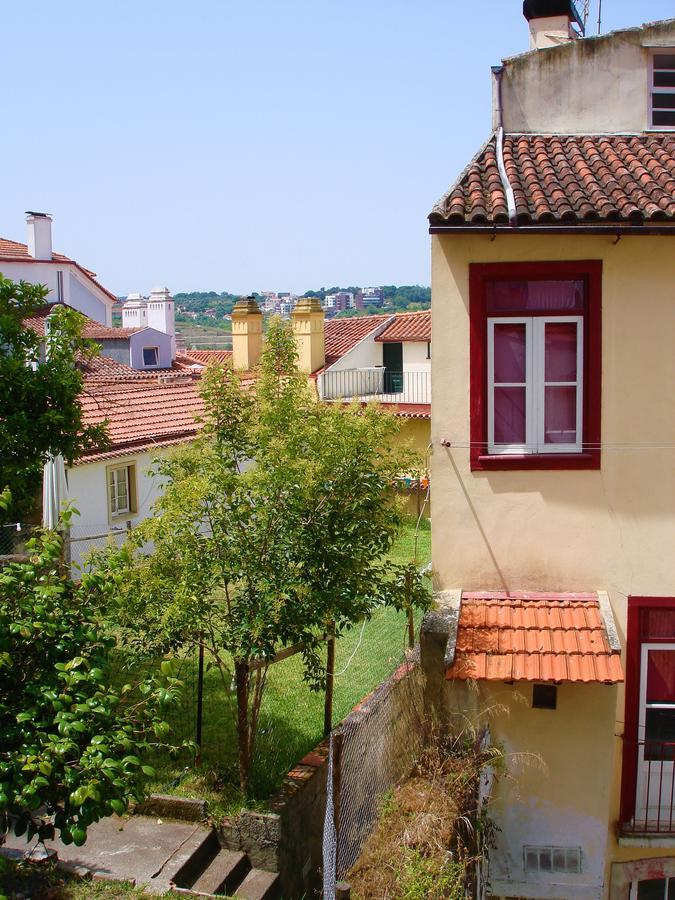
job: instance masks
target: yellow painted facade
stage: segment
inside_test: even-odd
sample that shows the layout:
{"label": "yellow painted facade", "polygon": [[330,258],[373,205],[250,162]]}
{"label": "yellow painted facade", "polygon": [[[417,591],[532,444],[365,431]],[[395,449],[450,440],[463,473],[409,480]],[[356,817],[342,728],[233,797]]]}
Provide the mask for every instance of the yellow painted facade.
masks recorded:
{"label": "yellow painted facade", "polygon": [[[432,431],[432,479],[434,490],[433,561],[437,590],[475,590],[608,591],[625,656],[627,597],[634,596],[675,597],[675,229],[672,237],[528,236],[441,235],[432,237],[433,334]],[[602,454],[600,471],[471,471],[469,461],[469,263],[560,261],[565,260],[602,260]],[[586,842],[594,860],[587,879],[573,879],[575,887],[554,889],[530,883],[504,896],[537,897],[628,898],[628,889],[612,864],[655,857],[672,857],[675,877],[675,839],[653,839],[650,846],[620,846],[617,835],[624,707],[623,687],[561,685],[556,712],[531,709],[531,686],[483,682],[479,688],[483,703],[521,693],[525,702],[507,701],[511,714],[494,721],[493,734],[513,753],[537,753],[548,769],[547,777],[534,765],[501,784],[497,807],[502,829],[499,857],[516,884],[523,844]],[[465,689],[454,683],[445,690],[448,697]]]}

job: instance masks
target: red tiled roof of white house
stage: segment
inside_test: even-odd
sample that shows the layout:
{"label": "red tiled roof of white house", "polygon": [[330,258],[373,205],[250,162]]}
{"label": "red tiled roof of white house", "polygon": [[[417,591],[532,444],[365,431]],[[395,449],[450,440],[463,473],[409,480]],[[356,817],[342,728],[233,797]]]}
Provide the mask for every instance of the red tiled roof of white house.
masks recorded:
{"label": "red tiled roof of white house", "polygon": [[325,367],[328,368],[335,363],[377,328],[393,317],[389,315],[374,315],[360,317],[331,319],[325,323]]}
{"label": "red tiled roof of white house", "polygon": [[396,314],[393,321],[374,339],[378,342],[431,342],[431,309],[416,312]]}
{"label": "red tiled roof of white house", "polygon": [[95,272],[86,268],[74,260],[62,254],[53,252],[50,260],[37,259],[30,254],[28,245],[0,237],[0,272],[3,260],[12,262],[71,265],[79,270],[113,301],[117,302],[118,298],[101,284],[97,281]]}

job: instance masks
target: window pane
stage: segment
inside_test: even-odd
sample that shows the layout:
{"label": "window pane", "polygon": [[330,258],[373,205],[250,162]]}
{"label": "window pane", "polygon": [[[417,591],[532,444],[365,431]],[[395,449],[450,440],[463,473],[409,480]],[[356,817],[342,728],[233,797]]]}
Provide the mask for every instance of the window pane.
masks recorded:
{"label": "window pane", "polygon": [[144,365],[149,366],[156,366],[158,363],[158,352],[157,348],[153,347],[147,348],[143,348],[143,359]]}
{"label": "window pane", "polygon": [[654,110],[652,118],[652,122],[655,127],[675,127],[675,112],[665,111],[658,111]]}
{"label": "window pane", "polygon": [[576,426],[577,389],[573,387],[545,387],[544,438],[546,444],[575,444],[577,439]]}
{"label": "window pane", "polygon": [[536,312],[571,312],[583,313],[585,304],[584,293],[584,282],[577,280],[559,280],[521,281],[500,280],[487,283],[487,313],[513,312],[527,313]]}
{"label": "window pane", "polygon": [[658,53],[654,55],[654,69],[671,69],[675,68],[675,54],[671,53]]}
{"label": "window pane", "polygon": [[577,324],[573,322],[561,323],[547,323],[545,327],[545,382],[577,382]]}
{"label": "window pane", "polygon": [[494,324],[494,383],[526,383],[526,324]]}
{"label": "window pane", "polygon": [[645,741],[644,756],[646,760],[657,761],[672,761],[675,757],[675,709],[658,709],[650,708],[645,711]]}
{"label": "window pane", "polygon": [[653,107],[655,110],[659,109],[675,109],[675,93],[652,93]]}
{"label": "window pane", "polygon": [[641,638],[643,641],[650,640],[670,640],[675,641],[675,608],[663,608],[655,607],[641,610],[641,619],[640,626]]}
{"label": "window pane", "polygon": [[524,444],[526,440],[526,387],[512,387],[506,388],[494,387],[494,444]]}
{"label": "window pane", "polygon": [[654,87],[675,87],[675,71],[661,72],[655,71],[654,76]]}
{"label": "window pane", "polygon": [[675,703],[675,650],[648,650],[647,682],[647,702],[664,702]]}
{"label": "window pane", "polygon": [[670,878],[668,885],[668,900],[675,900],[675,878]]}
{"label": "window pane", "polygon": [[650,879],[638,883],[638,890],[637,894],[638,900],[665,900],[666,884],[666,879]]}

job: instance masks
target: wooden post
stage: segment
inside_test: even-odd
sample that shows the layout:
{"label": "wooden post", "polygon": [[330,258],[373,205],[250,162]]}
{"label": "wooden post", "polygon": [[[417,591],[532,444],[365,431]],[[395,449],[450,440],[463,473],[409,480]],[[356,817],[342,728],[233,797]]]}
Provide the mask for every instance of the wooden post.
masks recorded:
{"label": "wooden post", "polygon": [[198,667],[198,682],[197,705],[196,738],[197,751],[195,763],[200,766],[202,759],[202,728],[203,706],[204,657],[204,645],[201,639],[199,644]]}
{"label": "wooden post", "polygon": [[351,894],[351,889],[349,883],[343,881],[336,883],[335,890],[335,896],[336,900],[350,900]]}
{"label": "wooden post", "polygon": [[411,593],[410,574],[406,573],[405,577],[406,591],[406,597],[408,606],[407,610],[408,628],[408,644],[410,649],[414,649],[415,639],[414,612],[412,607],[410,595]]}
{"label": "wooden post", "polygon": [[332,730],[333,697],[334,687],[335,647],[334,627],[331,626],[327,643],[327,661],[325,702],[324,713],[324,737],[328,737]]}
{"label": "wooden post", "polygon": [[336,879],[339,875],[339,854],[341,823],[340,810],[341,796],[343,733],[339,728],[332,737],[333,747],[333,809],[335,833],[335,869]]}

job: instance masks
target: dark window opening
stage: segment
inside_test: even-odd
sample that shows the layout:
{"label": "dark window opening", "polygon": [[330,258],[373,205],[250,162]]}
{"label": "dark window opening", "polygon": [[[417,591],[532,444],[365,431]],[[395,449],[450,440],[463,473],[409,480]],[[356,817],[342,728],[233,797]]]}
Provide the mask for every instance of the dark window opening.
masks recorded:
{"label": "dark window opening", "polygon": [[539,709],[555,710],[557,707],[557,686],[545,684],[533,684],[532,707]]}
{"label": "dark window opening", "polygon": [[143,363],[145,367],[157,367],[159,364],[158,351],[158,347],[143,347]]}

